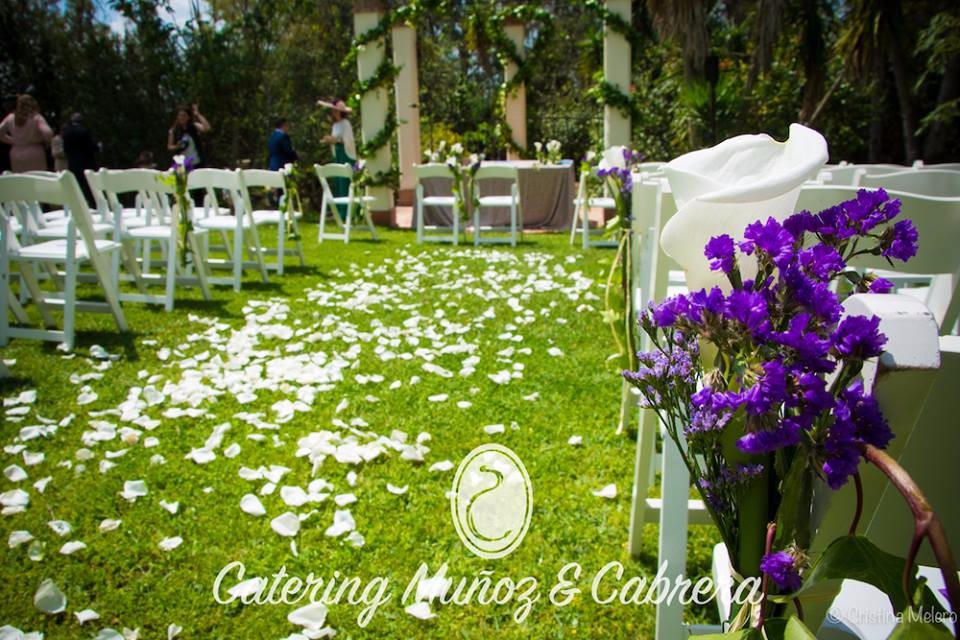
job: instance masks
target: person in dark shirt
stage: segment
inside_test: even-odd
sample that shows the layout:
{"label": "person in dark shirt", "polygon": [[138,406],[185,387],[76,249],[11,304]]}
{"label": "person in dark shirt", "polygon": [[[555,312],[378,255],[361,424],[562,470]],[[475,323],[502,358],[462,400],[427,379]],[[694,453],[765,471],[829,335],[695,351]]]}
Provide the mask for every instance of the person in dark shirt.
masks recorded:
{"label": "person in dark shirt", "polygon": [[68,168],[75,176],[89,204],[93,207],[95,203],[92,193],[83,172],[88,169],[93,170],[97,169],[97,155],[99,147],[91,132],[84,124],[83,117],[80,113],[75,113],[70,117],[69,124],[63,129],[63,149],[67,159]]}
{"label": "person in dark shirt", "polygon": [[294,162],[298,160],[298,154],[294,151],[289,133],[289,122],[284,118],[278,118],[275,124],[275,128],[270,137],[268,142],[269,162],[269,169],[274,171],[282,169],[286,164]]}
{"label": "person in dark shirt", "polygon": [[[11,145],[4,141],[0,140],[0,173],[11,170],[11,162],[10,157]],[[2,106],[2,114],[0,114],[0,118],[4,118],[9,114],[13,112],[15,108],[17,99],[15,95],[10,94],[3,97]]]}

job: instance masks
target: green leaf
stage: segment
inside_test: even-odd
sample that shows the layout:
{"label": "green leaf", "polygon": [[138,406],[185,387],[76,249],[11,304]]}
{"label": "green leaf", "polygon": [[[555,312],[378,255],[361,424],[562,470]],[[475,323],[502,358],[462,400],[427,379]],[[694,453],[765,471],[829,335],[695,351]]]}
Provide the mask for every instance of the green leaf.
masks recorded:
{"label": "green leaf", "polygon": [[888,640],[935,640],[950,639],[954,637],[941,626],[931,624],[922,622],[907,622],[898,625],[890,635]]}
{"label": "green leaf", "polygon": [[[902,612],[908,607],[907,598],[901,583],[905,559],[887,553],[879,548],[864,536],[844,536],[833,541],[806,574],[803,585],[799,591],[790,596],[794,597],[813,591],[816,586],[832,581],[839,581],[845,579],[853,579],[873,585],[885,593],[889,598],[896,614]],[[911,579],[910,589],[914,591],[919,587],[916,577]],[[922,602],[927,603],[929,599],[924,597]]]}
{"label": "green leaf", "polygon": [[806,627],[806,625],[795,616],[791,616],[788,618],[772,618],[765,621],[764,626],[765,635],[767,640],[816,640],[816,636]]}
{"label": "green leaf", "polygon": [[717,634],[701,635],[697,636],[698,640],[763,640],[763,635],[758,629],[750,628],[734,632]]}

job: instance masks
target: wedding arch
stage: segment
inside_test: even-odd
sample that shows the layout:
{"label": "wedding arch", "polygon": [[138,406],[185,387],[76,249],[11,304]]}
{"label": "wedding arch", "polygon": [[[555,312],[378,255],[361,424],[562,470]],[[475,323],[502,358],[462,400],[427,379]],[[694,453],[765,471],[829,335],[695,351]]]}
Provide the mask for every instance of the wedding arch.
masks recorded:
{"label": "wedding arch", "polygon": [[[369,194],[375,199],[370,210],[380,219],[392,217],[394,188],[399,189],[398,200],[402,203],[409,201],[416,181],[411,167],[420,160],[421,152],[416,17],[429,3],[414,0],[389,11],[382,0],[354,0],[354,41],[344,65],[356,64],[358,83],[350,102],[362,115],[358,156],[367,161]],[[526,40],[528,24],[535,22],[544,27],[550,24],[549,12],[534,5],[516,5],[498,10],[493,17],[492,35],[504,72],[504,80],[495,112],[499,118],[498,127],[510,158],[517,158],[527,148],[526,79],[528,74]],[[635,33],[631,25],[631,0],[586,0],[585,5],[597,13],[604,23],[603,76],[592,92],[603,106],[603,146],[629,145],[633,104],[630,98],[631,46]],[[398,165],[392,163],[392,145],[396,140]],[[393,86],[395,110],[391,110],[389,90]],[[393,57],[387,58],[388,37]]]}

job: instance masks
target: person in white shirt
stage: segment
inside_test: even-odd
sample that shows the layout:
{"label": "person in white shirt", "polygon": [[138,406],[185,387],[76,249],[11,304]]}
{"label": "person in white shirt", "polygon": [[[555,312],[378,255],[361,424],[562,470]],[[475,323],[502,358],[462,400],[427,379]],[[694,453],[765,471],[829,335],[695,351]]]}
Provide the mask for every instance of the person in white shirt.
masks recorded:
{"label": "person in white shirt", "polygon": [[[355,166],[356,160],[356,147],[352,126],[348,117],[352,110],[341,100],[330,102],[319,100],[317,104],[330,109],[333,121],[331,134],[323,137],[323,141],[332,145],[333,162]],[[348,195],[349,183],[348,178],[333,178],[331,182],[331,189],[335,197],[342,197]],[[347,205],[338,205],[338,211],[341,219],[346,219],[347,211]]]}

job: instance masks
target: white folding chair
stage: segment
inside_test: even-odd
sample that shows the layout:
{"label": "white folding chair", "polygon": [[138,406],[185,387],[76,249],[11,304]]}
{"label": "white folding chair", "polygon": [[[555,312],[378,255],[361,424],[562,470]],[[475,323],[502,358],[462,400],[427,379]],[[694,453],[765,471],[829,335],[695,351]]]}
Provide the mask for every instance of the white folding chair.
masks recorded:
{"label": "white folding chair", "polygon": [[[574,202],[574,215],[571,222],[570,237],[570,244],[573,245],[578,226],[581,234],[581,245],[583,249],[594,247],[612,247],[618,244],[613,240],[590,240],[594,234],[589,225],[589,216],[591,208],[599,208],[609,212],[616,209],[615,200],[611,197],[602,196],[588,197],[588,184],[592,177],[593,169],[581,171],[579,178],[578,192]],[[598,231],[602,234],[604,229],[602,225]],[[602,186],[606,189],[606,185]]]}
{"label": "white folding chair", "polygon": [[[439,242],[449,242],[457,247],[461,232],[461,212],[460,203],[453,193],[451,187],[449,195],[435,195],[425,196],[423,180],[435,180],[452,183],[455,179],[454,173],[448,165],[440,163],[414,165],[414,169],[417,180],[415,208],[417,237],[417,244],[430,241]],[[438,225],[426,225],[424,218],[424,207],[450,207],[452,219],[450,226]],[[424,235],[428,231],[435,232],[434,235]],[[449,234],[437,234],[441,231],[449,231]]]}
{"label": "white folding chair", "polygon": [[[234,291],[240,291],[243,271],[247,269],[258,269],[262,282],[268,282],[268,276],[256,225],[245,201],[245,188],[239,169],[233,171],[220,169],[197,169],[188,174],[188,189],[203,189],[205,193],[202,214],[195,215],[194,228],[220,232],[222,236],[233,233],[232,246],[227,241],[222,249],[228,256],[224,259],[209,258],[209,236],[204,237],[203,255],[209,268],[232,269],[232,277],[208,277],[209,283],[232,285]],[[229,198],[234,215],[224,215],[217,196],[218,189]],[[248,255],[248,259],[244,260],[244,249]]]}
{"label": "white folding chair", "polygon": [[[474,187],[479,195],[473,200],[478,204],[474,206],[473,217],[473,225],[474,245],[478,247],[481,243],[496,244],[508,243],[515,248],[517,242],[517,236],[519,230],[520,241],[523,242],[523,216],[519,190],[519,173],[517,167],[505,165],[488,165],[479,167],[474,177]],[[509,208],[510,216],[509,226],[481,225],[481,216],[483,208],[505,208]],[[481,184],[488,180],[506,180],[510,182],[509,195],[482,195]],[[509,231],[509,238],[481,238],[482,231],[492,232],[499,231]]]}
{"label": "white folding chair", "polygon": [[[0,345],[6,345],[11,337],[16,337],[63,342],[71,350],[75,343],[75,315],[77,311],[104,312],[112,313],[118,329],[125,332],[128,328],[108,261],[109,254],[120,249],[119,243],[97,238],[84,197],[72,173],[66,171],[58,177],[19,175],[0,176],[0,202],[17,207],[23,207],[44,204],[58,206],[72,212],[65,227],[66,237],[25,246],[20,245],[12,231],[6,206],[0,208],[0,281],[4,282],[0,289]],[[44,329],[10,326],[7,312],[13,299],[8,288],[11,261],[18,264],[22,283],[28,290],[40,313]],[[76,301],[77,277],[80,267],[90,263],[106,302]],[[45,293],[40,287],[33,269],[33,264],[64,265],[63,291]],[[63,308],[63,329],[57,331],[55,321],[50,311],[52,307]]]}
{"label": "white folding chair", "polygon": [[[305,262],[298,222],[303,216],[301,204],[298,197],[292,197],[287,188],[286,182],[289,178],[283,170],[277,171],[258,169],[244,169],[242,174],[244,185],[245,205],[252,211],[253,219],[257,226],[275,226],[277,233],[277,242],[276,249],[264,249],[264,254],[275,256],[276,262],[267,264],[267,268],[273,270],[279,275],[283,275],[285,257],[289,255],[298,257],[300,266],[305,266]],[[286,212],[276,209],[254,209],[249,192],[249,187],[272,189],[280,192],[280,206],[287,206]],[[294,248],[286,248],[289,233],[294,243]]]}
{"label": "white folding chair", "polygon": [[[355,214],[368,227],[372,240],[377,240],[376,230],[369,212],[369,204],[374,201],[375,197],[355,193],[354,168],[348,164],[329,163],[324,165],[315,164],[314,168],[322,187],[323,196],[321,206],[318,240],[322,243],[324,239],[333,240],[341,240],[348,244]],[[344,196],[335,196],[329,181],[335,179],[349,179],[348,193]],[[334,232],[326,231],[327,217],[331,217],[340,231]],[[342,219],[339,211],[340,207],[346,207],[348,213]]]}
{"label": "white folding chair", "polygon": [[860,186],[866,188],[874,188],[883,187],[884,189],[940,198],[960,198],[960,171],[952,171],[928,169],[921,171],[912,169],[904,171],[883,174],[867,175],[862,176],[860,180]]}
{"label": "white folding chair", "polygon": [[[960,253],[957,249],[957,241],[960,236],[960,198],[937,198],[889,190],[890,197],[901,200],[902,217],[913,220],[919,236],[919,253],[907,263],[895,262],[893,267],[880,256],[860,256],[854,261],[855,266],[869,269],[901,286],[898,292],[920,298],[931,310],[944,334],[952,333],[960,314]],[[816,212],[843,201],[856,198],[857,189],[851,187],[817,186],[804,185],[795,209]],[[930,283],[925,287],[907,287],[918,283]]]}
{"label": "white folding chair", "polygon": [[[102,169],[98,176],[100,184],[113,208],[114,240],[123,244],[125,257],[134,255],[134,244],[140,241],[144,246],[144,263],[141,269],[133,260],[127,259],[127,268],[138,287],[139,293],[120,293],[121,300],[154,304],[163,304],[166,311],[173,311],[176,285],[199,286],[205,300],[211,299],[204,265],[201,240],[209,233],[206,229],[196,229],[186,235],[187,248],[193,255],[192,264],[182,265],[178,224],[179,210],[171,208],[170,202],[175,196],[173,189],[161,180],[162,173],[148,169],[132,169],[113,171]],[[163,276],[151,273],[151,251],[153,242],[157,242],[165,258],[165,272]],[[133,194],[137,203],[129,215],[125,214],[121,202],[122,196]],[[147,294],[146,284],[165,285],[165,295]],[[114,259],[114,275],[119,279],[119,254]],[[135,220],[137,224],[129,225],[129,220]]]}
{"label": "white folding chair", "polygon": [[[647,408],[638,412],[637,438],[628,545],[632,556],[640,553],[644,525],[653,522],[659,523],[658,544],[658,563],[668,562],[665,576],[669,581],[685,573],[688,524],[703,525],[712,523],[702,500],[689,498],[690,484],[689,475],[675,443],[665,432],[655,413]],[[641,239],[634,243],[634,307],[639,310],[654,300],[660,300],[682,290],[682,275],[677,264],[663,252],[659,242],[660,231],[677,209],[676,204],[665,180],[654,178],[633,184],[633,230]],[[717,631],[713,626],[691,626],[683,624],[683,604],[671,598],[656,605],[656,640],[675,640],[686,637],[691,632]],[[656,499],[647,497],[658,469],[661,473],[661,496]],[[624,387],[624,407],[632,406],[636,402],[628,387]],[[648,335],[640,334],[640,350],[652,349]],[[658,438],[662,446],[662,454],[656,454]]]}

